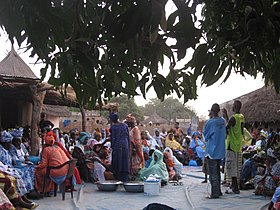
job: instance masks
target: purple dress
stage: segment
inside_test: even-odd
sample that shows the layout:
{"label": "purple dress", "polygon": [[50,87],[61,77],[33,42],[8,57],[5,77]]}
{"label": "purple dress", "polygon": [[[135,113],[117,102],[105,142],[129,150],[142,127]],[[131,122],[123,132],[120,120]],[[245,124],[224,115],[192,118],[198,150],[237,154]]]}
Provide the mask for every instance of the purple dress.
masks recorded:
{"label": "purple dress", "polygon": [[129,177],[130,165],[129,159],[130,161],[130,146],[129,131],[127,125],[123,123],[119,123],[111,126],[110,130],[110,134],[112,153],[112,160],[111,165],[114,175],[116,179],[125,182],[123,181],[128,181]]}

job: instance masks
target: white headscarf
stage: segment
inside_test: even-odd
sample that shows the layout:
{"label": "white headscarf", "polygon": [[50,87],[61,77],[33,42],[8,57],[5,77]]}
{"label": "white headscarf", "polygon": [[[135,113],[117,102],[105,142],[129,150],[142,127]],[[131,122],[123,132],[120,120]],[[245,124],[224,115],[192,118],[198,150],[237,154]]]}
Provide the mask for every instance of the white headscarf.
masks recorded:
{"label": "white headscarf", "polygon": [[11,142],[13,138],[13,137],[10,133],[5,130],[1,133],[1,142]]}
{"label": "white headscarf", "polygon": [[278,158],[274,155],[274,151],[271,149],[273,148],[269,148],[267,151],[267,156],[269,156],[269,157],[277,159]]}

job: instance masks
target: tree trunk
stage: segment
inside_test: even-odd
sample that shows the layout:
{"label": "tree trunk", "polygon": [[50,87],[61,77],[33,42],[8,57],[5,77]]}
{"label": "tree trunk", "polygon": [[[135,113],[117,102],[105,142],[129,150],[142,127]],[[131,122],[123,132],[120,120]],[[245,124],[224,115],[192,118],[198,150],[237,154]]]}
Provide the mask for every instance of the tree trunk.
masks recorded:
{"label": "tree trunk", "polygon": [[86,121],[87,123],[86,118],[86,113],[84,107],[83,108],[80,104],[80,109],[82,117],[82,131],[86,131],[86,126],[87,124]]}
{"label": "tree trunk", "polygon": [[30,89],[32,94],[33,103],[32,110],[31,132],[31,155],[38,155],[39,151],[39,136],[38,132],[39,128],[40,114],[42,110],[42,107],[43,103],[46,93],[46,91],[42,91],[37,88],[39,88],[39,84],[37,85],[30,85]]}

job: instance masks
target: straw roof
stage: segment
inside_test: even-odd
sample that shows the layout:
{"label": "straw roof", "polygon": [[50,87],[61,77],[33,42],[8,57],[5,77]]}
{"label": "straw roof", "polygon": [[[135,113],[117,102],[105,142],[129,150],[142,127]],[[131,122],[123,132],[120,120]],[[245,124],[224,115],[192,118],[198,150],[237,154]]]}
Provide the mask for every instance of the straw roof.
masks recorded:
{"label": "straw roof", "polygon": [[[59,90],[55,90],[53,86],[49,84],[45,83],[39,83],[39,80],[34,73],[30,68],[22,59],[16,52],[12,46],[11,50],[8,54],[0,63],[0,94],[10,97],[20,99],[27,101],[32,102],[32,98],[31,93],[29,87],[30,84],[40,84],[42,89],[46,89],[46,95],[44,100],[44,104],[74,107],[79,107],[75,92],[72,87],[67,87],[65,95],[62,95]],[[102,106],[97,105],[94,109],[100,109],[114,111],[118,111],[118,103],[109,103]]]}
{"label": "straw roof", "polygon": [[3,80],[23,81],[28,82],[26,81],[33,82],[38,82],[39,80],[30,68],[21,58],[16,52],[12,46],[11,50],[8,54],[0,63],[0,78]]}
{"label": "straw roof", "polygon": [[113,112],[117,112],[119,108],[119,104],[115,102],[111,102],[109,103],[108,103],[102,106],[102,109],[105,110],[112,111]]}
{"label": "straw roof", "polygon": [[150,122],[152,122],[154,124],[167,124],[168,122],[167,120],[161,117],[156,113],[153,113],[153,114],[143,121],[142,123],[147,124]]}
{"label": "straw roof", "polygon": [[[242,103],[241,113],[243,113],[247,122],[275,122],[280,121],[280,94],[276,93],[273,87],[269,86],[267,87],[263,87],[254,91],[229,101],[222,104],[221,105],[222,108],[225,108],[229,111],[231,111],[232,103],[233,105],[234,100],[240,100]],[[229,114],[233,114],[231,113],[229,112]]]}
{"label": "straw roof", "polygon": [[50,105],[43,104],[42,108],[42,112],[47,113],[45,114],[55,116],[62,117],[70,117],[71,115],[71,113],[68,108],[64,106]]}
{"label": "straw roof", "polygon": [[44,100],[44,104],[55,105],[65,106],[74,107],[79,107],[79,103],[77,101],[76,95],[74,91],[71,87],[68,87],[66,91],[66,95],[62,95],[59,91],[54,89],[50,89],[46,91],[46,95]]}
{"label": "straw roof", "polygon": [[[53,104],[63,106],[75,107],[79,107],[79,104],[77,100],[75,92],[72,87],[68,86],[66,90],[66,95],[62,95],[58,90],[54,90],[54,89],[47,90],[46,95],[44,102],[44,104]],[[104,104],[101,106],[97,104],[93,109],[94,110],[99,110],[99,109],[103,110],[114,111],[118,111],[119,105],[118,103],[106,103],[108,104]],[[86,107],[85,107],[86,109],[88,108]]]}

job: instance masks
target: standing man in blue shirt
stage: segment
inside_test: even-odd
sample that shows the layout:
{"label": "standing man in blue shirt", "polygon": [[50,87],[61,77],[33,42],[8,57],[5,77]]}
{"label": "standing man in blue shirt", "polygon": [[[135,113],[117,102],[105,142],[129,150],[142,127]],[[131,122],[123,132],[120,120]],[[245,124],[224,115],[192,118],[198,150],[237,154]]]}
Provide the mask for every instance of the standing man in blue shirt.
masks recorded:
{"label": "standing man in blue shirt", "polygon": [[211,195],[208,197],[211,199],[219,198],[222,194],[220,185],[221,185],[220,162],[225,156],[225,150],[226,128],[226,124],[225,119],[219,116],[220,109],[219,105],[216,103],[212,105],[211,110],[213,117],[207,121],[204,127],[203,132],[206,143],[206,149],[205,153],[206,161],[208,169],[209,179],[211,186]]}

